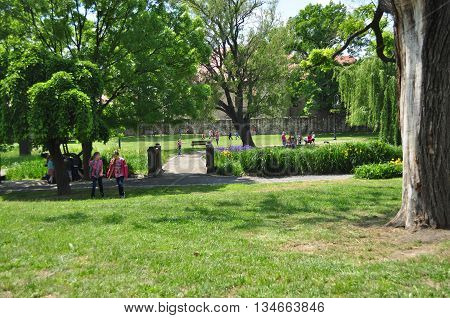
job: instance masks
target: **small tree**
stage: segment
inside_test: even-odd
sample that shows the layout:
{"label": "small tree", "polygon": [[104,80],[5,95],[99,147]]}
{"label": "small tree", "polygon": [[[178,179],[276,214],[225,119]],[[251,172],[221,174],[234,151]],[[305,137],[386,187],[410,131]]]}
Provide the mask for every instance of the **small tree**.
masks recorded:
{"label": "small tree", "polygon": [[60,145],[73,137],[79,140],[86,140],[91,133],[93,126],[93,122],[91,104],[90,98],[75,85],[72,75],[66,72],[57,72],[46,82],[41,82],[34,85],[29,89],[30,107],[29,121],[30,123],[32,140],[38,144],[42,144],[47,146],[55,164],[56,178],[58,191],[58,195],[62,195],[70,193],[70,184]]}

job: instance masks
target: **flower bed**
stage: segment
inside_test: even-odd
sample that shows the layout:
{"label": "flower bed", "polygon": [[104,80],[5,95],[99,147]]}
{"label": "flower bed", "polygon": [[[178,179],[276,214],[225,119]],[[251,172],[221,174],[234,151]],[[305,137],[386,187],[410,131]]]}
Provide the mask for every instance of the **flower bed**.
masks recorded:
{"label": "flower bed", "polygon": [[244,151],[235,151],[225,150],[216,152],[215,161],[217,173],[223,175],[232,175],[239,176],[245,174],[249,175],[270,176],[281,176],[331,174],[339,174],[352,173],[356,167],[367,164],[380,163],[384,163],[394,158],[398,158],[402,156],[401,148],[380,142],[371,142],[369,143],[348,143],[319,146],[315,147],[311,146],[294,149],[276,148],[251,149]]}

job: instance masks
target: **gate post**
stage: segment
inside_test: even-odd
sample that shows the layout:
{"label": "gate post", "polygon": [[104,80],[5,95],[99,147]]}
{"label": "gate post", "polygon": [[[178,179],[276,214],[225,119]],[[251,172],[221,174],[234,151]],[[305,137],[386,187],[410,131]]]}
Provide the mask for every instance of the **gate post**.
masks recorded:
{"label": "gate post", "polygon": [[206,162],[207,172],[208,174],[213,173],[215,172],[214,161],[214,147],[211,142],[212,141],[208,141],[206,147]]}
{"label": "gate post", "polygon": [[161,149],[161,146],[158,144],[154,145],[156,146],[150,147],[149,147],[147,151],[148,157],[148,177],[155,176],[156,176],[162,173]]}
{"label": "gate post", "polygon": [[162,171],[162,154],[161,145],[158,143],[155,144],[156,156],[156,170],[158,171]]}

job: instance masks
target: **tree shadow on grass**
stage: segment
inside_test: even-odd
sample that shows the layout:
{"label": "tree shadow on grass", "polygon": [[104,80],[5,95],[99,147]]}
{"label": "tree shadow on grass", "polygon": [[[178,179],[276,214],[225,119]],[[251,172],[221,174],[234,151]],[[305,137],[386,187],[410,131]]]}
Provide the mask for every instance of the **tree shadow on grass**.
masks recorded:
{"label": "tree shadow on grass", "polygon": [[[16,191],[0,192],[0,197],[5,201],[33,202],[50,201],[81,201],[92,200],[90,196],[90,189],[86,188],[87,189],[73,189],[71,195],[58,196],[54,190],[24,191]],[[226,184],[203,185],[175,186],[167,186],[145,187],[140,188],[134,186],[129,188],[125,183],[125,188],[127,199],[131,199],[144,196],[179,195],[197,193],[195,192],[207,193],[219,191],[228,185]],[[98,201],[105,201],[118,199],[117,188],[105,188],[105,198],[97,198]]]}
{"label": "tree shadow on grass", "polygon": [[[133,219],[129,221],[135,230],[146,230],[154,228],[160,224],[169,224],[180,225],[205,222],[214,223],[235,230],[250,230],[263,227],[286,229],[292,228],[291,224],[307,225],[318,225],[330,223],[345,223],[363,227],[382,226],[395,214],[400,206],[400,193],[397,201],[395,192],[399,191],[398,187],[373,185],[374,186],[357,184],[344,191],[338,186],[310,188],[303,188],[295,190],[268,192],[259,197],[246,197],[244,193],[242,197],[236,198],[224,198],[213,201],[200,202],[183,207],[181,211],[173,211],[164,215],[153,216],[149,214],[141,214],[138,219]],[[132,189],[130,200],[144,196],[153,196],[182,195],[196,193],[209,193],[222,190],[226,185],[199,186],[193,186]],[[87,222],[93,222],[106,225],[120,224],[126,222],[126,217],[116,212],[100,219],[81,212],[70,213],[44,218],[43,222],[62,222],[72,224],[81,224]],[[13,201],[24,201],[23,193],[12,193],[2,194],[1,198]],[[52,199],[58,201],[67,201],[79,196],[82,201],[87,193],[76,190],[74,194],[67,198],[59,198],[55,195]],[[25,200],[36,201],[49,200],[48,195],[38,193],[41,197],[26,197]],[[103,202],[110,202],[107,198]]]}
{"label": "tree shadow on grass", "polygon": [[[252,211],[264,217],[265,219],[274,221],[288,217],[298,217],[298,224],[311,225],[344,222],[363,227],[380,226],[385,224],[397,213],[400,203],[396,204],[391,203],[392,197],[384,193],[382,189],[366,187],[363,191],[363,195],[346,196],[323,193],[312,195],[308,194],[295,198],[290,201],[284,199],[275,194],[269,194],[254,207]],[[361,210],[363,206],[376,207],[374,206],[383,207],[378,211],[365,211]],[[320,204],[313,205],[314,200],[320,202]]]}
{"label": "tree shadow on grass", "polygon": [[80,212],[75,212],[73,213],[69,213],[48,217],[47,217],[40,219],[44,222],[49,223],[58,223],[60,222],[72,224],[80,224],[88,222],[90,219],[90,215],[89,217],[86,213]]}
{"label": "tree shadow on grass", "polygon": [[[75,212],[71,213],[67,213],[48,217],[41,218],[36,216],[32,217],[37,221],[48,223],[64,223],[74,225],[84,224],[88,222],[97,222],[97,220],[94,220],[93,216],[87,214],[83,212]],[[126,216],[116,213],[115,213],[101,217],[101,224],[107,225],[111,225],[120,224],[124,222]]]}

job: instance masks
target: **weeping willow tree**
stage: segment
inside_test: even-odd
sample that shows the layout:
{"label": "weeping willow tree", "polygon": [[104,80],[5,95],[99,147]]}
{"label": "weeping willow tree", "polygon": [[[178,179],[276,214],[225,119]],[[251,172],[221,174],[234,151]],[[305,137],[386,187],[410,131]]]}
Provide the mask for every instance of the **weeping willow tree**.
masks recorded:
{"label": "weeping willow tree", "polygon": [[353,65],[344,68],[338,75],[339,91],[343,102],[347,110],[347,120],[351,126],[367,126],[379,133],[381,139],[392,144],[399,144],[401,139],[400,135],[398,115],[396,69],[395,64],[382,62],[379,58],[374,57],[365,59]]}

